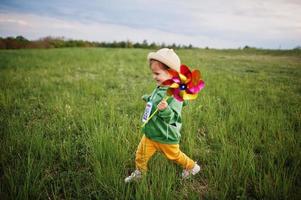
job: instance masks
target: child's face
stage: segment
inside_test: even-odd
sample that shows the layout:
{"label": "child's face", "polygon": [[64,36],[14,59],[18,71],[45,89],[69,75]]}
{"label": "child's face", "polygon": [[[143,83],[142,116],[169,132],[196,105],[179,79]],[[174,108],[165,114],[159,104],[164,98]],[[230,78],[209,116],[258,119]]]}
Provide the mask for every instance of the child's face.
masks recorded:
{"label": "child's face", "polygon": [[165,80],[172,78],[171,77],[171,76],[165,68],[164,70],[164,65],[161,63],[155,60],[152,60],[151,63],[150,67],[152,72],[153,78],[156,82],[159,87]]}

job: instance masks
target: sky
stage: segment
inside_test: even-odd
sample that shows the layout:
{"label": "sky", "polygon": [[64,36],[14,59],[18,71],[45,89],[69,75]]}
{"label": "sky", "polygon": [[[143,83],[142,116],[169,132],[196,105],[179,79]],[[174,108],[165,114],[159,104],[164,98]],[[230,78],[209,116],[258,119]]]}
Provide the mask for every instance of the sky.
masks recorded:
{"label": "sky", "polygon": [[301,0],[187,0],[183,1],[177,0],[91,0],[87,1],[71,0],[0,0],[0,37],[21,35],[29,39],[34,40],[48,36],[59,37],[64,37],[68,39],[80,39],[92,41],[104,41],[108,42],[129,40],[133,42],[141,42],[145,40],[157,43],[191,45],[198,47],[221,48],[240,48],[246,45],[259,48],[274,49],[290,49],[301,45]]}

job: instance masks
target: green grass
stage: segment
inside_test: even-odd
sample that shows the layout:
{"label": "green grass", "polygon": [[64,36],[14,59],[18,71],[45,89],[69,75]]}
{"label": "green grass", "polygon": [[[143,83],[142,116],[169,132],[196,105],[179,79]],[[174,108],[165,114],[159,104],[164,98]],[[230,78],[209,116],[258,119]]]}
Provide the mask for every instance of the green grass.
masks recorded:
{"label": "green grass", "polygon": [[202,165],[204,171],[192,179],[185,181],[180,180],[181,168],[167,160],[160,154],[156,154],[149,163],[150,171],[141,182],[125,185],[123,180],[134,168],[135,151],[141,137],[140,120],[145,105],[141,98],[143,94],[151,92],[155,86],[146,61],[146,56],[149,50],[135,49],[90,49],[11,50],[0,50],[0,129],[1,133],[0,150],[0,199],[200,199],[297,199],[300,195],[301,178],[300,173],[301,151],[301,51],[227,50],[177,50],[183,63],[201,70],[206,86],[197,99],[184,108],[181,147],[183,151]]}

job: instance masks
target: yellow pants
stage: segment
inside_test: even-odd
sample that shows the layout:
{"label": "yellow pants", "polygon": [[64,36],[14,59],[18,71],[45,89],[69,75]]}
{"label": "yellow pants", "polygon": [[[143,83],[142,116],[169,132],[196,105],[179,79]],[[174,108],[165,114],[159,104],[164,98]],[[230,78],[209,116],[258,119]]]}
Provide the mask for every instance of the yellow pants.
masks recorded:
{"label": "yellow pants", "polygon": [[147,164],[149,160],[154,154],[157,151],[161,151],[168,159],[173,161],[180,165],[185,169],[191,169],[195,166],[195,162],[187,156],[180,150],[179,145],[180,144],[165,144],[159,143],[149,139],[144,135],[143,136],[138,146],[136,153],[136,158],[135,160],[136,164],[136,168],[142,171],[146,171],[147,169]]}

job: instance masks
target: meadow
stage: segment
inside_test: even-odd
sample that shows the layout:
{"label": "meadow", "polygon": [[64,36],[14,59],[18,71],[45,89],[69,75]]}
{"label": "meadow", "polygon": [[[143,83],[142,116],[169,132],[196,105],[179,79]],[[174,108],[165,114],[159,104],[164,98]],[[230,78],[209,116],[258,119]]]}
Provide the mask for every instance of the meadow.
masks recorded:
{"label": "meadow", "polygon": [[300,199],[301,176],[300,172],[301,150],[301,51],[229,50],[182,49],[177,51],[183,63],[200,70],[206,85],[196,100],[189,103],[182,112],[183,121],[181,145],[182,150],[201,164],[202,172],[189,180],[181,180],[180,176],[182,169],[158,153],[149,162],[149,173],[138,183],[125,184],[124,179],[134,168],[135,151],[142,135],[140,127],[145,104],[141,99],[142,94],[151,93],[155,86],[146,59],[149,49],[66,48],[67,49],[0,50],[0,199],[178,199]]}

